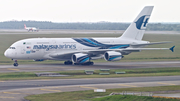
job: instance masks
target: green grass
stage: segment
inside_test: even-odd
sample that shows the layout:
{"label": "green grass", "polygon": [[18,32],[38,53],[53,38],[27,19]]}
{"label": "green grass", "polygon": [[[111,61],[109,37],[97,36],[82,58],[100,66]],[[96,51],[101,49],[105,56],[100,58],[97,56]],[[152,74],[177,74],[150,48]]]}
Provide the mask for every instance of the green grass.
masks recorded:
{"label": "green grass", "polygon": [[[102,93],[96,93],[92,90],[82,91],[66,92],[58,93],[51,93],[47,94],[31,95],[24,98],[27,99],[31,101],[87,101],[107,101],[105,100],[97,100],[93,98],[106,96],[113,92],[131,91],[136,92],[148,92],[159,91],[176,90],[180,90],[180,85],[175,85],[177,86],[168,86],[152,87],[145,87],[129,88],[121,88],[111,89],[107,89],[106,92]],[[122,100],[125,101],[147,101],[142,99],[150,99],[149,97],[145,97],[129,96],[120,96],[127,99]],[[159,99],[158,101],[178,101],[180,100],[170,99],[155,98],[152,100],[156,101],[158,100],[155,99]],[[120,101],[123,99],[119,99],[117,100],[111,100],[114,101]],[[105,98],[100,98],[103,99]],[[132,99],[129,99],[130,98]]]}
{"label": "green grass", "polygon": [[[22,72],[6,73],[0,73],[0,80],[20,80],[37,79],[62,79],[85,78],[105,78],[122,77],[136,77],[153,76],[171,76],[180,75],[180,68],[176,67],[172,68],[148,68],[132,69],[114,69],[109,71],[110,75],[99,75],[99,73],[103,73],[103,71],[97,70],[95,70],[93,75],[86,75],[83,70],[64,71],[54,71],[63,75],[69,75],[71,76],[65,77],[38,77],[34,74],[37,72]],[[125,74],[115,74],[115,72],[119,72],[124,71],[127,73]],[[106,70],[105,72],[107,72]]]}
{"label": "green grass", "polygon": [[173,99],[159,98],[150,97],[144,96],[140,96],[126,95],[112,95],[114,96],[109,96],[101,98],[95,98],[90,101],[179,101],[179,99]]}
{"label": "green grass", "polygon": [[[180,41],[179,39],[180,35],[175,35],[166,34],[168,35],[160,34],[145,34],[143,40],[150,41],[150,42],[165,41],[173,41],[173,43],[164,44],[154,45],[147,46],[150,47],[159,48],[157,47],[166,48],[170,48],[170,47],[175,45],[175,52],[171,52],[168,50],[158,50],[144,51],[135,53],[131,53],[131,54],[126,56],[121,60],[117,62],[136,61],[169,61],[180,60],[180,52],[177,51],[180,50]],[[19,40],[27,38],[35,38],[39,37],[54,38],[73,37],[118,37],[121,35],[117,34],[100,34],[96,33],[98,34],[0,34],[0,65],[9,64],[13,64],[13,60],[12,62],[11,59],[5,57],[4,55],[4,51],[13,43]],[[31,60],[18,60],[19,64],[31,64],[52,63],[58,63],[61,61],[51,61],[35,62]],[[102,59],[101,60],[97,60],[94,62],[106,62],[106,61]]]}

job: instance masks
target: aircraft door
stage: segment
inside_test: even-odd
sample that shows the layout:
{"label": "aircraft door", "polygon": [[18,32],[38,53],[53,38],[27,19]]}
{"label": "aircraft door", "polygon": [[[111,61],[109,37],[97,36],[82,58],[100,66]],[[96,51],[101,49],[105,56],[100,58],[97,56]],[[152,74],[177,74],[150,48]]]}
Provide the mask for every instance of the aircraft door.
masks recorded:
{"label": "aircraft door", "polygon": [[26,52],[25,47],[19,46],[17,46],[15,54],[18,54],[16,53],[21,54],[25,54],[25,50]]}
{"label": "aircraft door", "polygon": [[25,47],[20,47],[21,49],[21,54],[24,54],[26,50],[25,51]]}
{"label": "aircraft door", "polygon": [[[56,43],[57,45],[56,40],[52,40],[52,45],[56,45]],[[51,52],[54,51],[54,52],[58,50],[54,48],[54,49],[51,50]]]}
{"label": "aircraft door", "polygon": [[110,41],[111,44],[114,44],[114,40],[112,38]]}
{"label": "aircraft door", "polygon": [[56,40],[52,40],[52,44],[56,45],[54,44],[56,44]]}

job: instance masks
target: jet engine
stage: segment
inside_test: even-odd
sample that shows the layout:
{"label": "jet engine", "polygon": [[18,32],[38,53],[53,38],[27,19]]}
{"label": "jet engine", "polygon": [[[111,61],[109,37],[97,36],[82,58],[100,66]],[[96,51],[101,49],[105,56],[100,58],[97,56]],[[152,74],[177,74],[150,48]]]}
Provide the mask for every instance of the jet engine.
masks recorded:
{"label": "jet engine", "polygon": [[116,61],[121,60],[122,56],[123,55],[119,52],[111,51],[107,51],[104,55],[104,59],[107,61]]}
{"label": "jet engine", "polygon": [[90,56],[89,58],[88,54],[81,53],[77,53],[77,54],[72,55],[72,61],[75,63],[80,63],[81,64],[86,63],[90,61]]}

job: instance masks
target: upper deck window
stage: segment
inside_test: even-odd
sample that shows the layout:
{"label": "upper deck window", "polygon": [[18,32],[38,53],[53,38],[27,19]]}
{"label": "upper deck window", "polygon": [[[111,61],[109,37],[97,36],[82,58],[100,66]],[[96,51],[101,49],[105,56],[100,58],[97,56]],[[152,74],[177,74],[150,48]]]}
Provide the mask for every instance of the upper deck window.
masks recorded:
{"label": "upper deck window", "polygon": [[37,44],[49,44],[49,42],[37,42]]}

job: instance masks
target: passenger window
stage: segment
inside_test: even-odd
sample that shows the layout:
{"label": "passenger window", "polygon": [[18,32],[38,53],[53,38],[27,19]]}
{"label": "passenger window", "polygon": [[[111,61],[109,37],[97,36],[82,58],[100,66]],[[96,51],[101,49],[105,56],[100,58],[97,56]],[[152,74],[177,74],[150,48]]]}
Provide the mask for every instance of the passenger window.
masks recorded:
{"label": "passenger window", "polygon": [[15,47],[9,47],[9,49],[15,49]]}

